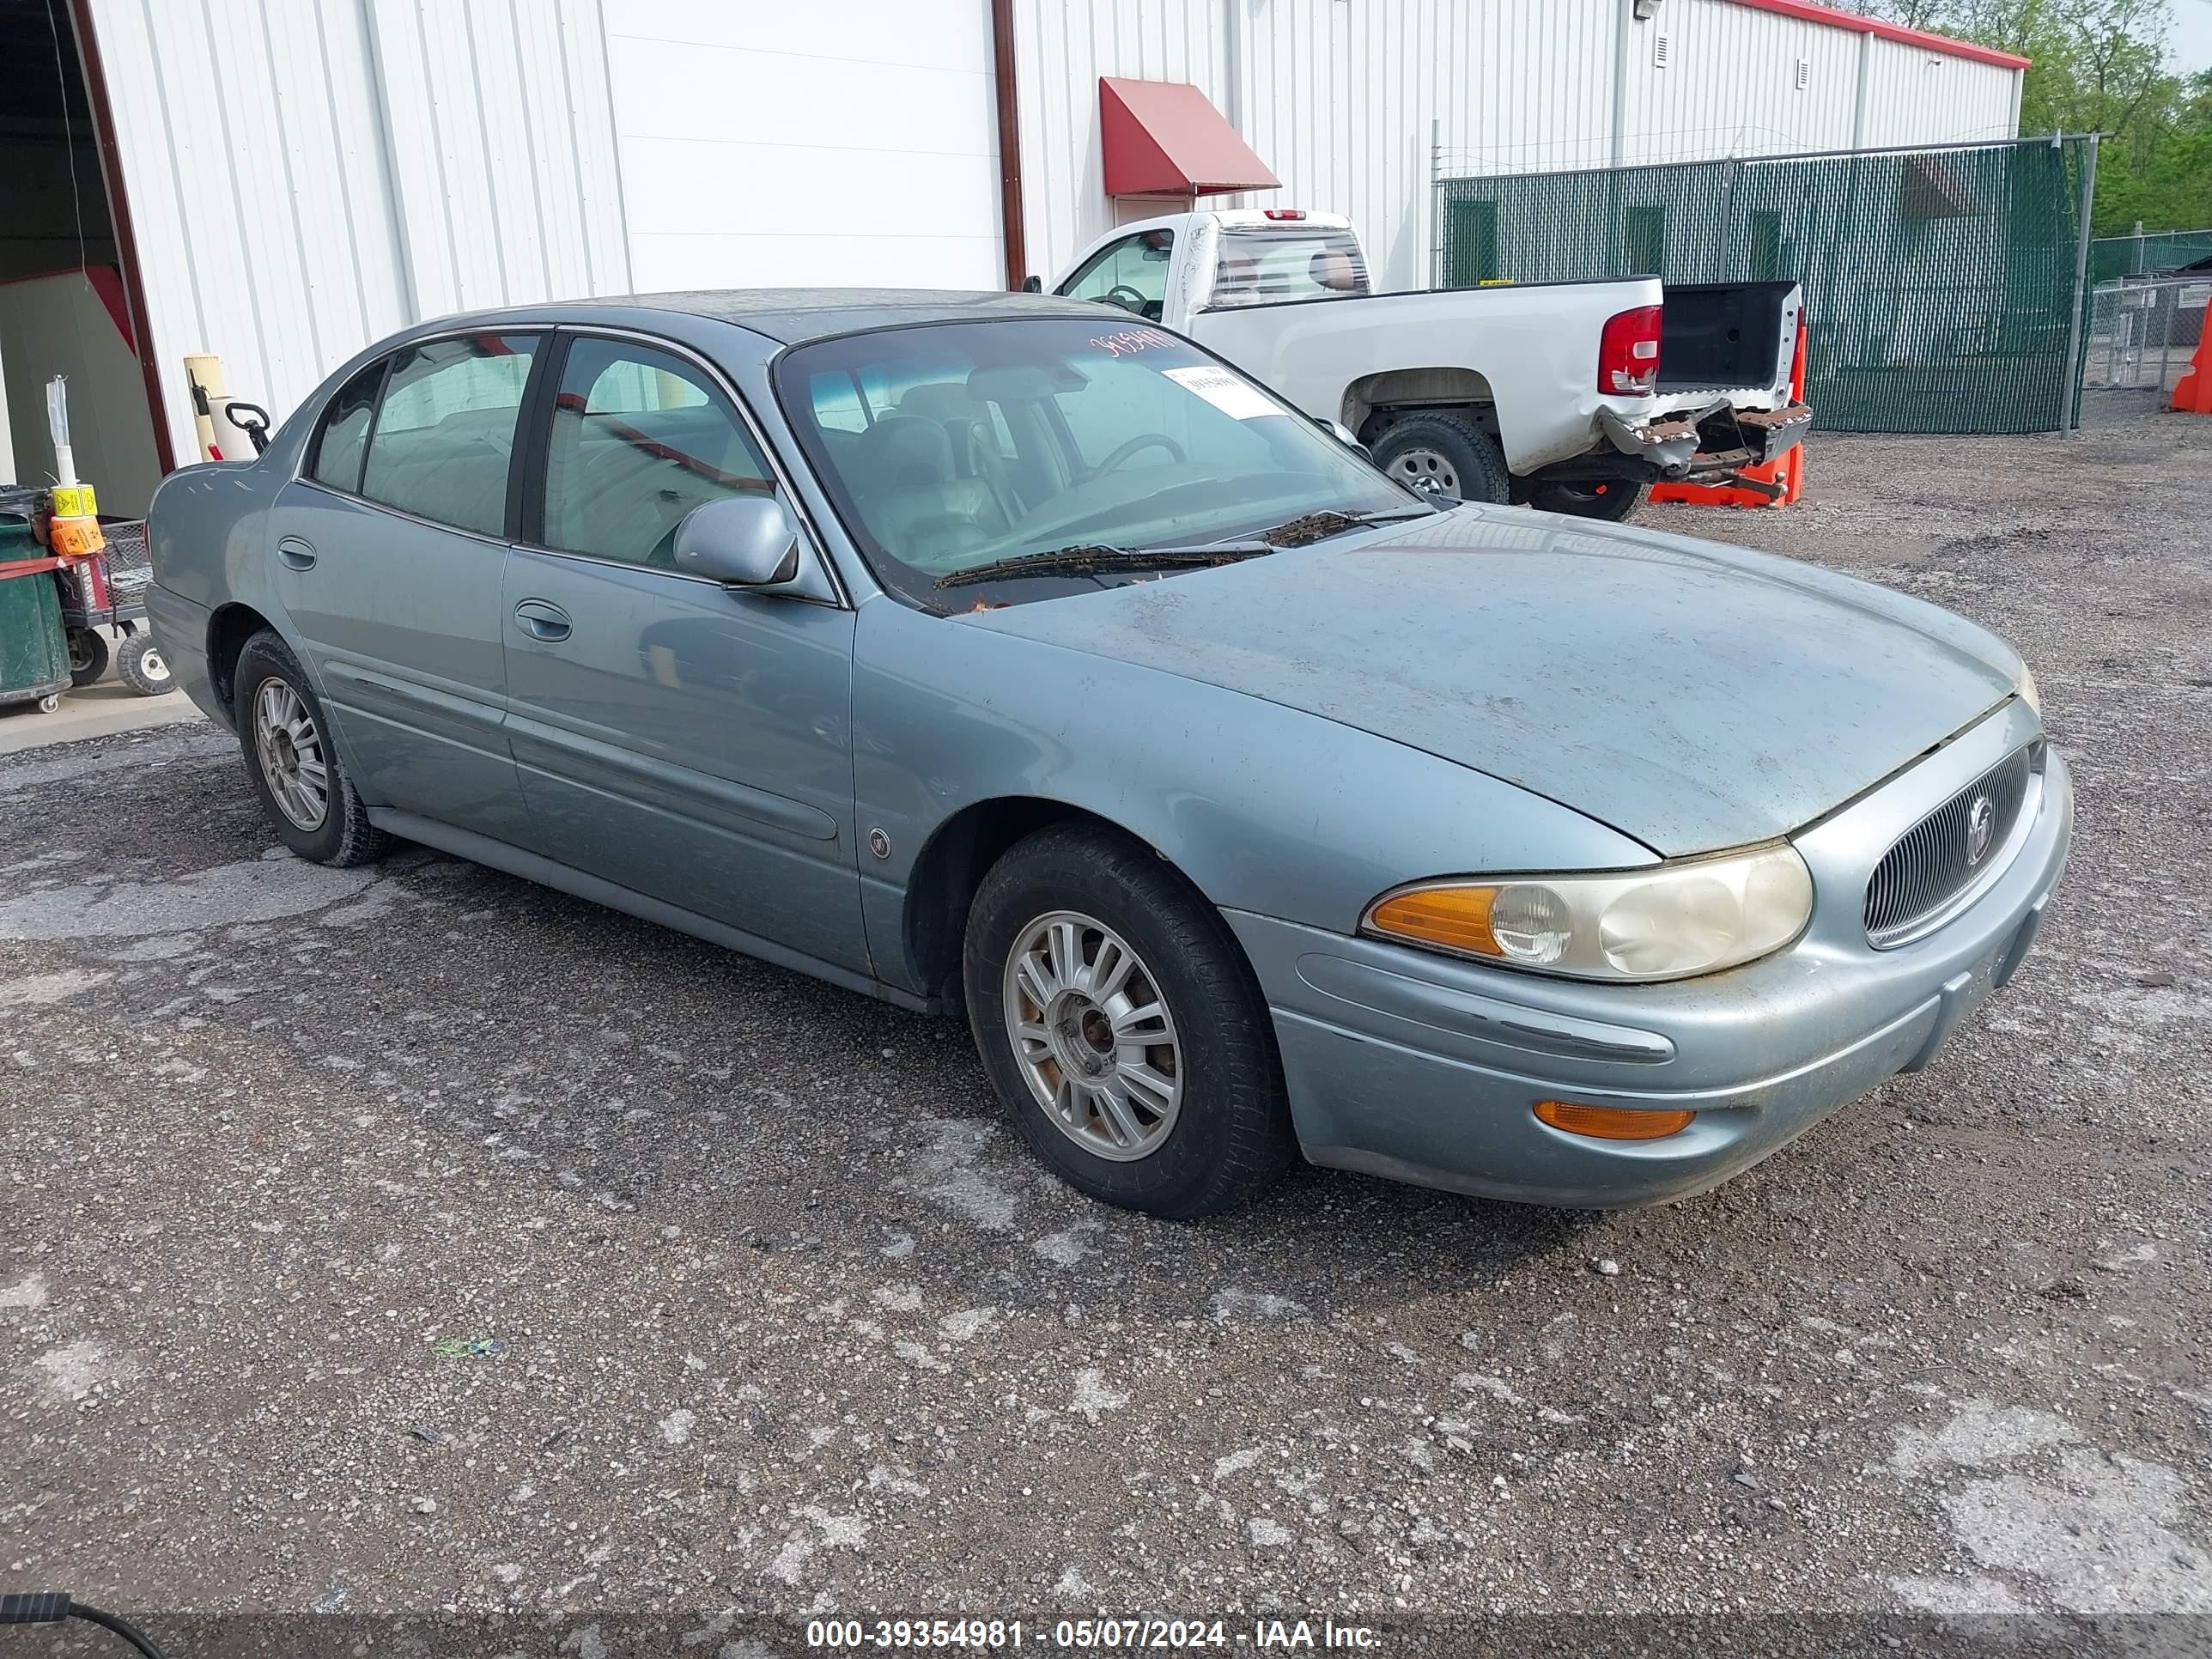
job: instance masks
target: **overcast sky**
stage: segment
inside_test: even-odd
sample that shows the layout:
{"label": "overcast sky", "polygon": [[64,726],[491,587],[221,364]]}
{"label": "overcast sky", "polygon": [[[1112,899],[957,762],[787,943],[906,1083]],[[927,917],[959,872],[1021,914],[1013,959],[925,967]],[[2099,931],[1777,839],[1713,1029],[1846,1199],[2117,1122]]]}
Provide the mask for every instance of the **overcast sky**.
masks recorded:
{"label": "overcast sky", "polygon": [[2212,67],[2212,0],[2174,0],[2173,50],[2183,69],[2194,71]]}

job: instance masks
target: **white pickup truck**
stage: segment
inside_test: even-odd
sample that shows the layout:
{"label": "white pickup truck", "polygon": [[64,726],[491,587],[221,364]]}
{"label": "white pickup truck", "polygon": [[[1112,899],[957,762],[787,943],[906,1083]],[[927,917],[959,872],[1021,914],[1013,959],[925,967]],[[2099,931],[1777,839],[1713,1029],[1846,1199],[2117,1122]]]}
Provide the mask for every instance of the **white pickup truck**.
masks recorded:
{"label": "white pickup truck", "polygon": [[1340,424],[1400,479],[1462,499],[1516,502],[1596,518],[1625,519],[1657,478],[1744,482],[1741,470],[1775,458],[1802,441],[1812,415],[1790,392],[1802,315],[1799,288],[1788,282],[1664,288],[1656,276],[1376,295],[1348,220],[1293,209],[1184,212],[1122,225],[1085,250],[1053,291],[1115,306],[1188,335],[1269,385],[1315,419]]}

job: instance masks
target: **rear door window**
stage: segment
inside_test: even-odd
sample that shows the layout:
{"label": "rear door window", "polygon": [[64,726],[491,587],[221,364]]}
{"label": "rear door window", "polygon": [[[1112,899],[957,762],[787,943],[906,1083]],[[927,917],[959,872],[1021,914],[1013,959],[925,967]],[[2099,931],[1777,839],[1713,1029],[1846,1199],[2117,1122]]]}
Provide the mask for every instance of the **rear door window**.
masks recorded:
{"label": "rear door window", "polygon": [[505,536],[508,478],[520,408],[539,336],[485,332],[410,346],[395,356],[370,435],[360,492],[370,500],[489,538]]}

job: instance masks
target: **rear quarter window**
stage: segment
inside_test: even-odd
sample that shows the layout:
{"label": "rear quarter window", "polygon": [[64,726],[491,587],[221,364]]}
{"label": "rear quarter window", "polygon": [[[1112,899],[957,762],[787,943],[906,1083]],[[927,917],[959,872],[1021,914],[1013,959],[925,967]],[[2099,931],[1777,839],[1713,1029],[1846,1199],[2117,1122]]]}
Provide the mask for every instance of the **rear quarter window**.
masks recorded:
{"label": "rear quarter window", "polygon": [[317,431],[307,475],[315,481],[349,494],[358,493],[368,435],[388,360],[379,360],[350,378],[328,404]]}

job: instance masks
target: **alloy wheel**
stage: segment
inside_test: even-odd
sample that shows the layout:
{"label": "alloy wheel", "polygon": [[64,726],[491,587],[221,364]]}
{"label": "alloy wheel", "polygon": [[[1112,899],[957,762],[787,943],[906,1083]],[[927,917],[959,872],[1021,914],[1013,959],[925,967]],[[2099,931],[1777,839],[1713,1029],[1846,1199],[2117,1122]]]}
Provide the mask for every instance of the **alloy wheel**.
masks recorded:
{"label": "alloy wheel", "polygon": [[295,690],[282,678],[271,678],[263,682],[255,696],[253,722],[255,750],[264,781],[283,815],[303,832],[319,830],[328,813],[329,778],[323,740],[314,717]]}
{"label": "alloy wheel", "polygon": [[1026,1083],[1050,1122],[1085,1152],[1110,1161],[1133,1162],[1158,1150],[1173,1129],[1183,1096],[1184,1065],[1177,1029],[1157,978],[1127,940],[1103,923],[1079,912],[1063,910],[1044,914],[1024,927],[1007,957],[1003,982],[1004,1026]]}

